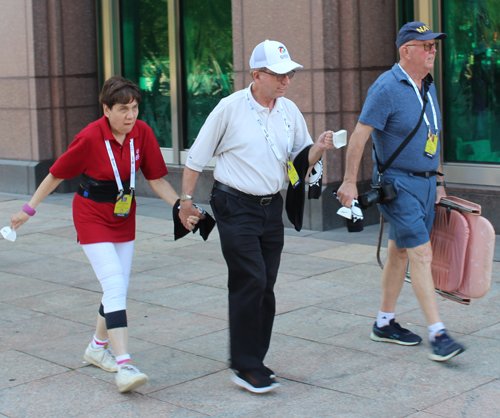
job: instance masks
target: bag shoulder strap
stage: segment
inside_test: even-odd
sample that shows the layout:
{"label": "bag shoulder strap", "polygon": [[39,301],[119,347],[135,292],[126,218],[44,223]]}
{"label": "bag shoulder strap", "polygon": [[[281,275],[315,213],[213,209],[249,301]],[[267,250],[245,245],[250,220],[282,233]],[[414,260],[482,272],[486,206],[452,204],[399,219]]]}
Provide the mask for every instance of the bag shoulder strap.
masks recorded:
{"label": "bag shoulder strap", "polygon": [[380,163],[377,156],[374,144],[373,143],[373,148],[375,152],[375,156],[377,163],[378,171],[381,175],[392,163],[403,150],[414,136],[420,127],[422,122],[428,100],[427,98],[427,94],[429,87],[432,82],[432,77],[428,78],[429,75],[423,79],[423,86],[424,90],[423,99],[423,105],[421,114],[419,119],[415,127],[412,131],[400,145],[396,150],[380,169]]}

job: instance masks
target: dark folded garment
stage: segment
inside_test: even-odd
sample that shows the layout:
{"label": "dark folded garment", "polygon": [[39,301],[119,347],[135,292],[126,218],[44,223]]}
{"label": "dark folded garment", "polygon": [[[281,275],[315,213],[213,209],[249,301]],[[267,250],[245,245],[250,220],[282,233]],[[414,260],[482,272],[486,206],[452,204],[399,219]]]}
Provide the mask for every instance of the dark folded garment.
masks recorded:
{"label": "dark folded garment", "polygon": [[[214,227],[216,223],[212,216],[205,211],[204,209],[200,208],[203,214],[205,218],[199,220],[192,232],[195,233],[198,229],[200,232],[200,236],[206,241],[210,233]],[[178,199],[173,206],[172,210],[174,225],[174,240],[180,239],[189,233],[190,231],[184,227],[179,217],[180,199]],[[197,205],[193,205],[197,208],[199,208]]]}

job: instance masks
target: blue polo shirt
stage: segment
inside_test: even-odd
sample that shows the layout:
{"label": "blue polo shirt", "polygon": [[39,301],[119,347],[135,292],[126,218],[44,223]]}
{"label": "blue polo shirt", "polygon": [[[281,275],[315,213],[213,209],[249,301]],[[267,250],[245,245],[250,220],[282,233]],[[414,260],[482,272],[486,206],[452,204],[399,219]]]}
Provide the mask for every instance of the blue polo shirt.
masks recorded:
{"label": "blue polo shirt", "polygon": [[[421,114],[422,107],[414,89],[397,63],[392,69],[382,74],[369,89],[360,117],[358,121],[374,128],[372,136],[378,158],[382,166],[412,131],[415,127]],[[440,144],[438,143],[437,151],[432,159],[424,155],[428,132],[427,124],[423,120],[419,129],[415,135],[395,160],[390,167],[413,172],[419,172],[437,170],[439,164]],[[438,104],[435,86],[431,84],[429,91],[432,97],[436,113],[439,133],[441,130],[441,116]],[[429,101],[426,107],[426,114],[431,127],[432,133],[436,134],[432,109]]]}

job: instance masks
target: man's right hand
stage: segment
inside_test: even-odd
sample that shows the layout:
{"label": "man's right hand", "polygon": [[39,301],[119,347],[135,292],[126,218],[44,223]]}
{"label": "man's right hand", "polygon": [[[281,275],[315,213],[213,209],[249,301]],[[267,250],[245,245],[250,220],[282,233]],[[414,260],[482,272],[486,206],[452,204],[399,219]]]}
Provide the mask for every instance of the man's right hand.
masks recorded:
{"label": "man's right hand", "polygon": [[342,206],[350,208],[352,204],[352,200],[358,198],[358,192],[357,188],[356,183],[348,182],[344,181],[340,187],[337,191],[337,196]]}

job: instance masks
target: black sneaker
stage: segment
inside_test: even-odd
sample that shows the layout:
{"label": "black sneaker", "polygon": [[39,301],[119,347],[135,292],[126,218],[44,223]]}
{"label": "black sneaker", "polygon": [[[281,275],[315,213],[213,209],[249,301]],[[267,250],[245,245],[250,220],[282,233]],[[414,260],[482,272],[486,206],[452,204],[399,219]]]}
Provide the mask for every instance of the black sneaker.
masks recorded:
{"label": "black sneaker", "polygon": [[263,365],[263,373],[273,379],[276,377],[275,372],[271,369],[265,365]]}
{"label": "black sneaker", "polygon": [[382,327],[377,327],[377,323],[375,322],[370,338],[374,341],[383,342],[387,342],[394,343],[407,346],[419,344],[422,340],[422,338],[416,334],[412,333],[410,330],[402,328],[393,317],[390,321],[389,325]]}
{"label": "black sneaker", "polygon": [[275,379],[265,375],[262,371],[256,370],[247,370],[242,372],[234,370],[234,374],[231,379],[234,383],[243,388],[244,388],[253,393],[265,393],[275,389],[275,388],[279,386]]}
{"label": "black sneaker", "polygon": [[452,339],[446,332],[446,330],[441,330],[436,336],[434,342],[430,342],[433,353],[429,355],[429,359],[436,361],[445,361],[459,354],[466,350],[463,346]]}

